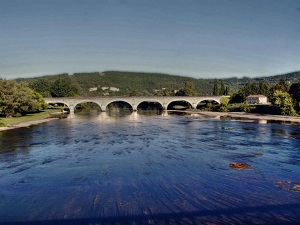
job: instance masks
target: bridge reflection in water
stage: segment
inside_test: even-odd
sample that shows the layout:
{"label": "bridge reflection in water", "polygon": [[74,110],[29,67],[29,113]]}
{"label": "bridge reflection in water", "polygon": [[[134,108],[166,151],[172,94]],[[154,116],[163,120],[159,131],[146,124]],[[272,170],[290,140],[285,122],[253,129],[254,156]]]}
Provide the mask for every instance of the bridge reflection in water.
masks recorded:
{"label": "bridge reflection in water", "polygon": [[229,97],[227,96],[198,96],[194,97],[182,96],[168,96],[170,97],[165,96],[161,97],[162,96],[156,96],[152,97],[97,97],[75,98],[45,98],[46,103],[50,104],[59,103],[66,105],[69,109],[71,118],[75,112],[75,108],[78,104],[90,102],[97,104],[101,109],[101,111],[106,111],[109,104],[119,102],[127,103],[133,111],[137,111],[139,106],[143,103],[154,103],[158,105],[162,110],[167,110],[170,105],[176,102],[183,102],[187,103],[187,107],[192,109],[196,109],[199,103],[206,101],[213,101],[219,104],[222,97]]}

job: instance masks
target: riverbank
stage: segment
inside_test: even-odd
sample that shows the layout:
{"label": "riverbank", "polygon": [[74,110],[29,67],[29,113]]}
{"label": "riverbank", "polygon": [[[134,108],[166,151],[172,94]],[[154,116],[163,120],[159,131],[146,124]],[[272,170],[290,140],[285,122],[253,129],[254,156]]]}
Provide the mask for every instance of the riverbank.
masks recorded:
{"label": "riverbank", "polygon": [[239,112],[222,112],[202,111],[192,111],[194,110],[188,111],[189,110],[183,112],[185,112],[190,113],[194,115],[196,114],[208,117],[212,117],[217,119],[223,117],[227,117],[235,119],[241,119],[260,120],[274,121],[289,122],[293,122],[300,123],[300,117],[295,117],[278,115],[262,114],[249,113]]}
{"label": "riverbank", "polygon": [[[195,117],[200,116],[204,116],[208,118],[220,119],[221,117],[225,117],[235,119],[246,119],[250,120],[267,121],[291,122],[299,123],[300,125],[300,117],[296,117],[277,115],[262,114],[258,114],[239,112],[218,112],[206,111],[186,110],[170,110],[170,112],[174,111],[175,112],[181,112],[190,114]],[[42,123],[48,122],[54,120],[59,119],[58,117],[56,118],[50,118],[50,113],[48,112],[44,112],[44,114],[39,116],[33,116],[32,118],[33,120],[22,122],[10,124],[8,126],[4,127],[0,127],[0,131],[2,131],[19,128],[26,127],[28,127]]]}
{"label": "riverbank", "polygon": [[0,131],[8,130],[13,129],[24,127],[28,127],[34,125],[46,122],[57,119],[59,118],[54,118],[50,116],[51,113],[55,113],[59,111],[57,110],[46,110],[44,111],[39,113],[33,114],[29,114],[25,116],[21,117],[7,118],[0,118],[0,123],[1,123],[7,126],[0,127]]}
{"label": "riverbank", "polygon": [[1,131],[9,130],[19,128],[30,127],[30,126],[39,124],[47,122],[58,119],[59,118],[48,118],[44,119],[33,121],[26,122],[13,125],[11,125],[4,127],[0,127],[0,131]]}

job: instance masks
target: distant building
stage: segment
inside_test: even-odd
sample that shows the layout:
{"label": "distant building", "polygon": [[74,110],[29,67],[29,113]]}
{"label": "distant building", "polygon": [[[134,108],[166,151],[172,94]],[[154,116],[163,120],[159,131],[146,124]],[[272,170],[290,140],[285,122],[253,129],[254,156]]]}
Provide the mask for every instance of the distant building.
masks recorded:
{"label": "distant building", "polygon": [[114,87],[103,87],[100,89],[105,90],[109,90],[115,92],[117,92],[121,89]]}
{"label": "distant building", "polygon": [[97,87],[92,87],[94,88],[89,88],[89,90],[90,92],[97,91]]}
{"label": "distant building", "polygon": [[111,91],[118,92],[119,90],[119,88],[114,87],[110,87],[109,90]]}
{"label": "distant building", "polygon": [[251,104],[269,104],[267,100],[267,97],[263,95],[251,95],[247,97],[246,98],[246,103]]}

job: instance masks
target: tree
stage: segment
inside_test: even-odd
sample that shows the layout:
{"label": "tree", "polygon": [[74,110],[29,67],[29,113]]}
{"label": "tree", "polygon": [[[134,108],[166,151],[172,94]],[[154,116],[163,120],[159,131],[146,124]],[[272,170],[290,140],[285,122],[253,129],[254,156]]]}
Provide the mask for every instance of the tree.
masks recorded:
{"label": "tree", "polygon": [[277,90],[279,90],[283,92],[288,92],[289,90],[289,86],[285,80],[281,79],[280,80],[277,84],[276,84],[272,86],[271,91],[271,95]]}
{"label": "tree", "polygon": [[289,94],[289,93],[279,90],[275,90],[273,97],[274,104],[279,110],[281,115],[294,116],[298,115],[293,107],[293,101]]}
{"label": "tree", "polygon": [[252,86],[250,82],[247,82],[243,87],[239,89],[238,94],[244,98],[244,99],[248,96],[252,94]]}
{"label": "tree", "polygon": [[225,95],[230,95],[230,85],[226,85],[225,92],[224,96]]}
{"label": "tree", "polygon": [[194,85],[192,82],[186,82],[183,88],[179,90],[176,94],[178,96],[197,96],[198,94]]}
{"label": "tree", "polygon": [[51,88],[53,84],[51,81],[43,78],[39,79],[38,79],[33,82],[29,84],[29,87],[38,92],[44,97],[51,97]]}
{"label": "tree", "polygon": [[269,90],[270,88],[268,84],[264,81],[260,81],[258,85],[258,94],[264,95],[267,96],[269,95]]}
{"label": "tree", "polygon": [[223,79],[221,82],[220,94],[219,92],[220,95],[225,95],[226,93],[226,89],[225,84]]}
{"label": "tree", "polygon": [[2,116],[11,117],[18,113],[24,115],[28,113],[40,111],[46,108],[46,104],[40,94],[34,91],[24,84],[9,80],[0,80],[0,111]]}
{"label": "tree", "polygon": [[77,85],[73,84],[72,83],[71,79],[68,77],[64,77],[62,78],[58,78],[53,84],[51,88],[51,93],[52,97],[73,97],[79,94],[79,89]]}
{"label": "tree", "polygon": [[218,80],[215,80],[214,82],[213,91],[213,95],[219,95],[220,93],[219,87],[219,83]]}
{"label": "tree", "polygon": [[295,100],[295,104],[297,107],[297,108],[299,107],[300,99],[300,81],[297,83],[293,83],[290,88],[289,91],[289,93],[294,100]]}

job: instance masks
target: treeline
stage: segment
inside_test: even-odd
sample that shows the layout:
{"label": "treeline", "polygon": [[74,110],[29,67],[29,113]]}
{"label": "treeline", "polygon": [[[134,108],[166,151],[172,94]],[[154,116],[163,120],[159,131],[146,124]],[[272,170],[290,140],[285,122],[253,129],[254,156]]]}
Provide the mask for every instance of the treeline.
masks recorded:
{"label": "treeline", "polygon": [[[191,83],[193,84],[198,95],[231,95],[237,92],[245,85],[254,82],[258,84],[265,83],[272,86],[282,80],[288,83],[295,83],[300,77],[300,72],[296,72],[268,77],[252,78],[243,77],[245,78],[211,79],[198,79],[187,77],[163,74],[155,73],[127,72],[115,71],[107,71],[105,72],[83,73],[76,73],[72,75],[65,74],[51,75],[41,77],[17,79],[18,82],[24,82],[28,83],[29,87],[39,92],[45,97],[82,96],[82,97],[93,96],[142,96],[165,95],[173,95],[182,89],[186,83]],[[119,89],[119,91],[115,91],[108,89],[103,90],[104,87],[114,87]],[[97,90],[90,91],[90,87]]]}
{"label": "treeline", "polygon": [[47,104],[45,102],[43,98],[38,92],[31,89],[24,83],[18,83],[12,80],[4,80],[0,79],[0,116],[4,117],[21,116],[25,115],[29,113],[33,113],[41,111],[47,108]]}
{"label": "treeline", "polygon": [[287,82],[282,79],[277,83],[273,84],[269,84],[263,80],[259,82],[254,81],[252,82],[248,82],[241,87],[237,92],[233,93],[228,102],[220,107],[220,111],[227,111],[231,109],[234,104],[242,104],[240,107],[241,111],[247,112],[251,111],[251,107],[245,103],[247,96],[254,95],[263,95],[267,97],[271,104],[268,106],[261,107],[260,105],[256,106],[251,106],[257,111],[260,109],[264,109],[265,113],[286,115],[293,116],[297,116],[300,109],[299,102],[300,104],[300,79],[293,83]]}

